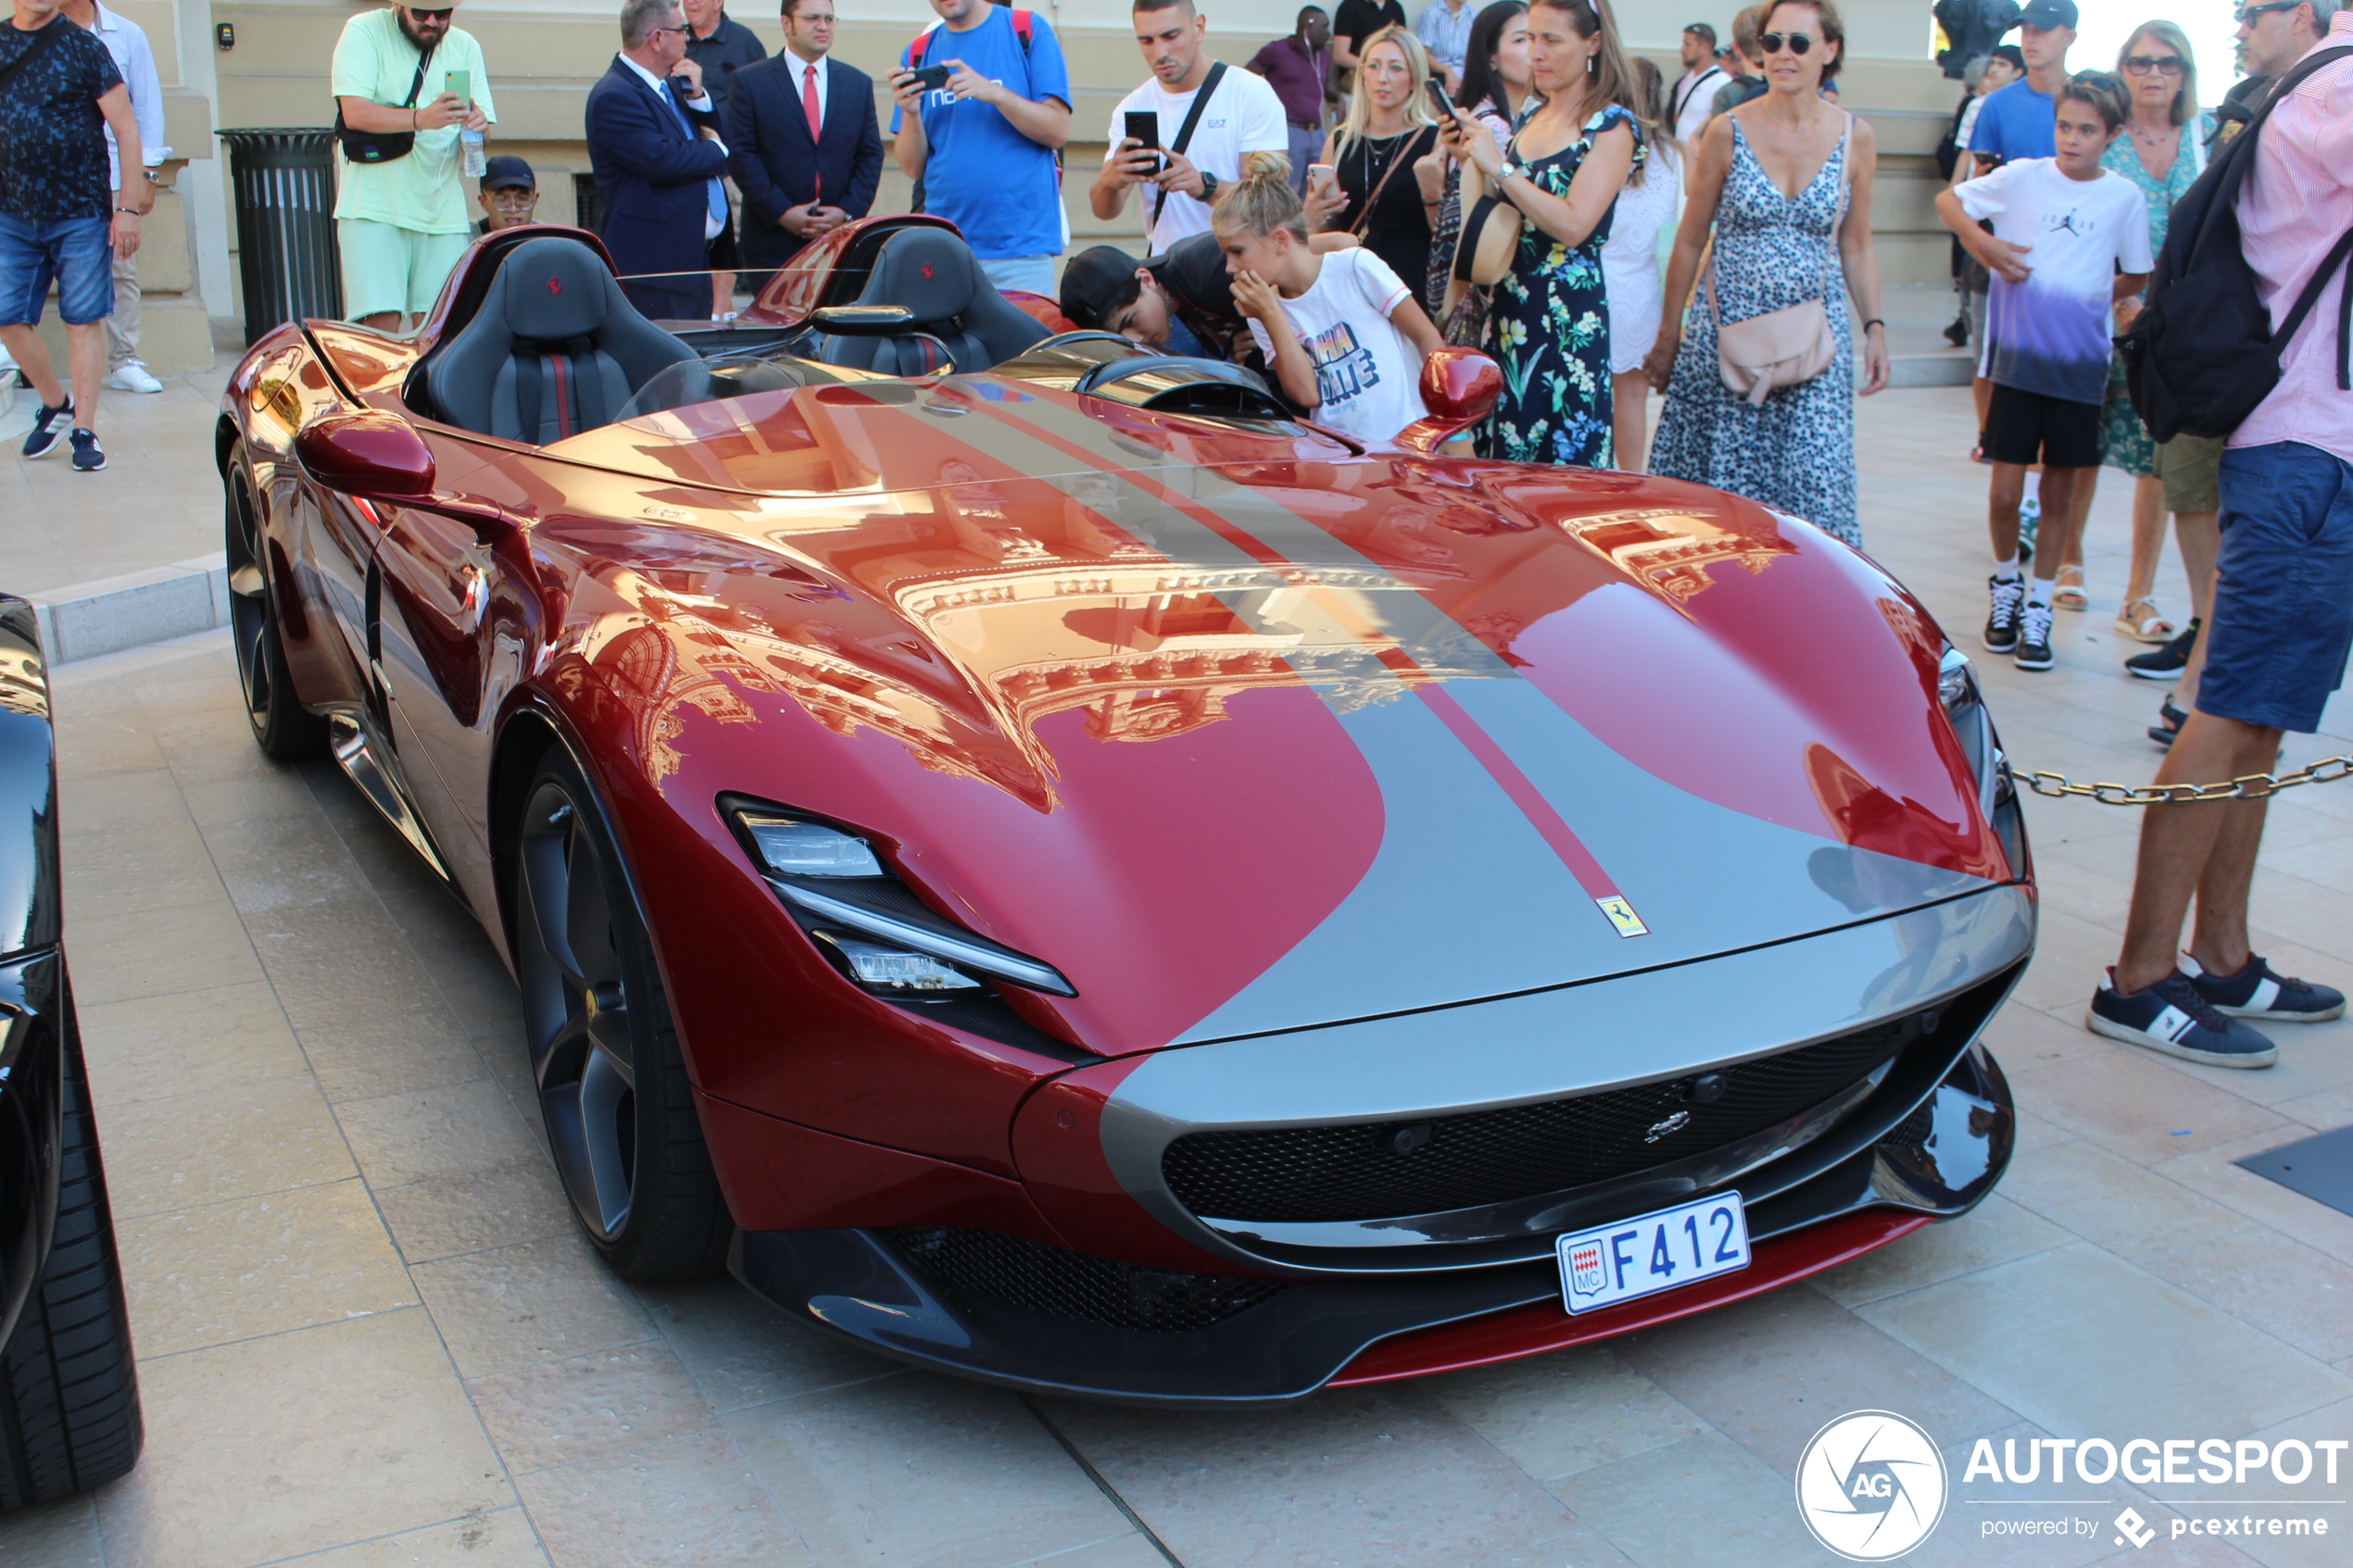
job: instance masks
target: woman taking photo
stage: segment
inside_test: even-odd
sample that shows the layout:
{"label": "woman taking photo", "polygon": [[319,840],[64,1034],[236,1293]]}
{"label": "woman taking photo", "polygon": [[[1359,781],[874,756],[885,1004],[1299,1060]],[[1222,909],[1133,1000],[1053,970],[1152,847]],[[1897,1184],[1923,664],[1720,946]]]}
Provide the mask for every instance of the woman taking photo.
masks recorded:
{"label": "woman taking photo", "polygon": [[[1840,66],[1844,31],[1832,0],[1773,0],[1759,30],[1766,58],[1767,94],[1711,121],[1691,160],[1688,203],[1668,270],[1660,332],[1644,366],[1652,384],[1667,393],[1650,471],[1730,491],[1803,518],[1850,544],[1859,545],[1853,445],[1854,353],[1846,309],[1850,289],[1864,319],[1865,396],[1883,388],[1890,373],[1870,220],[1875,150],[1870,127],[1828,102],[1820,88]],[[1825,365],[1816,375],[1764,392],[1778,377],[1753,375],[1755,329],[1725,336],[1718,328],[1755,321],[1774,339],[1818,317],[1804,358]],[[1712,263],[1696,299],[1692,297],[1713,225]],[[1764,395],[1735,394],[1726,379],[1735,374]],[[1692,298],[1690,333],[1684,334],[1682,302]]]}
{"label": "woman taking photo", "polygon": [[1529,13],[1531,82],[1543,103],[1524,115],[1507,147],[1500,150],[1469,114],[1457,109],[1447,144],[1455,156],[1478,165],[1487,181],[1526,218],[1509,273],[1494,285],[1484,347],[1504,370],[1504,391],[1477,440],[1482,457],[1603,468],[1614,464],[1609,323],[1600,254],[1617,200],[1637,167],[1651,132],[1629,107],[1632,78],[1606,0],[1535,0]]}
{"label": "woman taking photo", "polygon": [[[2152,256],[2162,250],[2171,207],[2205,170],[2204,150],[2198,132],[2195,63],[2188,39],[2174,23],[2159,20],[2144,23],[2120,51],[2118,74],[2130,97],[2126,133],[2114,141],[2101,158],[2102,167],[2124,175],[2141,189],[2146,203]],[[2165,486],[2158,476],[2158,448],[2130,403],[2120,357],[2115,357],[2101,416],[2102,463],[2134,478],[2131,565],[2124,600],[2115,622],[2119,633],[2141,642],[2166,643],[2179,631],[2162,616],[2151,596],[2163,540]],[[2083,589],[2081,521],[2087,518],[2099,470],[2094,469],[2079,484],[2074,506],[2079,520],[2059,571],[2053,602],[2060,608],[2084,609],[2088,602]],[[2202,511],[2188,514],[2182,539],[2185,566],[2191,569],[2194,607],[2203,615],[2209,567],[2220,539],[2211,518]],[[2115,329],[2123,332],[2139,312],[2142,297],[2133,296],[2116,306]]]}
{"label": "woman taking photo", "polygon": [[[1531,96],[1526,3],[1521,0],[1496,0],[1477,14],[1469,36],[1461,89],[1453,102],[1488,128],[1499,148],[1509,139],[1511,128]],[[1441,169],[1442,191],[1433,233],[1425,302],[1435,318],[1442,310],[1461,223],[1459,164],[1441,147],[1425,156],[1424,162],[1435,160]]]}
{"label": "woman taking photo", "polygon": [[1428,276],[1433,219],[1441,192],[1436,179],[1418,173],[1415,164],[1436,146],[1437,131],[1425,86],[1430,76],[1426,51],[1418,39],[1402,27],[1389,26],[1366,37],[1344,121],[1326,140],[1322,161],[1335,167],[1336,182],[1321,187],[1311,182],[1304,209],[1312,227],[1354,233],[1411,287]]}
{"label": "woman taking photo", "polygon": [[1681,149],[1664,117],[1667,97],[1660,71],[1648,58],[1634,59],[1634,113],[1643,124],[1655,127],[1648,157],[1637,165],[1629,186],[1619,194],[1601,255],[1610,324],[1615,466],[1640,472],[1646,458],[1648,383],[1642,366],[1657,334],[1662,298],[1657,241],[1661,231],[1675,222],[1680,200]]}

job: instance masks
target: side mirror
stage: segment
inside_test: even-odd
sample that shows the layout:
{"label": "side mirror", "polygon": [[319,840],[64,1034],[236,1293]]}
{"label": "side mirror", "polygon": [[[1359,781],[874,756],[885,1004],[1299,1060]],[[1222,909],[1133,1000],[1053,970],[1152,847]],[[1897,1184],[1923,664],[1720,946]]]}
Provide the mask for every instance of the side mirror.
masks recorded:
{"label": "side mirror", "polygon": [[434,495],[436,474],[435,459],[420,437],[402,420],[383,411],[365,410],[325,417],[301,429],[295,437],[294,450],[305,472],[316,483],[329,490],[363,498],[422,500]]}
{"label": "side mirror", "polygon": [[1424,366],[1419,384],[1428,415],[1407,426],[1397,438],[1398,445],[1433,455],[1440,445],[1486,418],[1500,396],[1504,383],[1501,369],[1488,357],[1471,348],[1448,345],[1431,354]]}

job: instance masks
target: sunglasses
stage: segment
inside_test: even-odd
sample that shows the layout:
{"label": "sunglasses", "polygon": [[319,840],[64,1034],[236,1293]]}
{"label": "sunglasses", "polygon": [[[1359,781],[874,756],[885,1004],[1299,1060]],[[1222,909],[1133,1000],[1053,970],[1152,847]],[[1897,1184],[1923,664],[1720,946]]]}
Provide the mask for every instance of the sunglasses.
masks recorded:
{"label": "sunglasses", "polygon": [[1785,41],[1792,54],[1802,56],[1809,53],[1815,41],[1811,36],[1801,32],[1785,34],[1775,31],[1759,34],[1758,42],[1762,51],[1768,56],[1780,53]]}
{"label": "sunglasses", "polygon": [[2271,3],[2256,5],[2237,10],[2234,14],[2234,20],[2241,26],[2252,25],[2261,15],[2270,12],[2281,12],[2293,10],[2306,0],[2271,0]]}
{"label": "sunglasses", "polygon": [[2133,55],[2126,57],[2121,63],[2124,69],[2137,75],[2145,75],[2156,72],[2171,75],[2181,75],[2184,69],[2184,61],[2177,55],[2156,56]]}
{"label": "sunglasses", "polygon": [[448,22],[454,14],[454,7],[436,9],[422,9],[410,8],[409,15],[418,21],[427,21]]}

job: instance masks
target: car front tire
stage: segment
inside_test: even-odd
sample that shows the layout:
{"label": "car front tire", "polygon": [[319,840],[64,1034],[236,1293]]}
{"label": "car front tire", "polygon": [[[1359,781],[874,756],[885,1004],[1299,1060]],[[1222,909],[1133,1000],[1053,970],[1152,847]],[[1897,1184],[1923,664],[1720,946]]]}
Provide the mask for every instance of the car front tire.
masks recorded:
{"label": "car front tire", "polygon": [[242,451],[233,455],[224,475],[224,540],[231,596],[231,621],[245,703],[257,745],[274,760],[296,760],[323,757],[328,751],[328,725],[323,719],[306,710],[295,694],[267,574],[260,512]]}
{"label": "car front tire", "polygon": [[510,901],[527,1040],[540,1107],[556,1165],[589,1239],[617,1272],[641,1283],[701,1277],[722,1267],[733,1227],[701,1135],[683,1057],[631,876],[600,800],[569,749],[553,744],[532,771],[514,829]]}
{"label": "car front tire", "polygon": [[127,1311],[80,1042],[69,1000],[64,1013],[62,1114],[58,1207],[50,1256],[0,1357],[0,1512],[66,1498],[126,1474],[139,1457],[144,1436]]}

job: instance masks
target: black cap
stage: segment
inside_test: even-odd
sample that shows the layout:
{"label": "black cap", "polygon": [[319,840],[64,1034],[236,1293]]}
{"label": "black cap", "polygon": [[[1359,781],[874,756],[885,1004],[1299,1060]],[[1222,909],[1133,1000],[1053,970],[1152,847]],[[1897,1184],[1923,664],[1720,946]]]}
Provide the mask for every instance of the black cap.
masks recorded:
{"label": "black cap", "polygon": [[1060,287],[1060,303],[1063,313],[1080,330],[1102,330],[1107,317],[1139,298],[1141,287],[1135,276],[1138,267],[1148,265],[1114,246],[1100,245],[1081,253],[1065,263]]}
{"label": "black cap", "polygon": [[2079,14],[2074,0],[2031,0],[2020,17],[2018,25],[2033,27],[2039,30],[2061,28],[2075,29],[2079,24]]}
{"label": "black cap", "polygon": [[535,191],[535,178],[530,165],[522,157],[511,155],[498,155],[486,159],[479,188],[484,191],[518,187]]}

